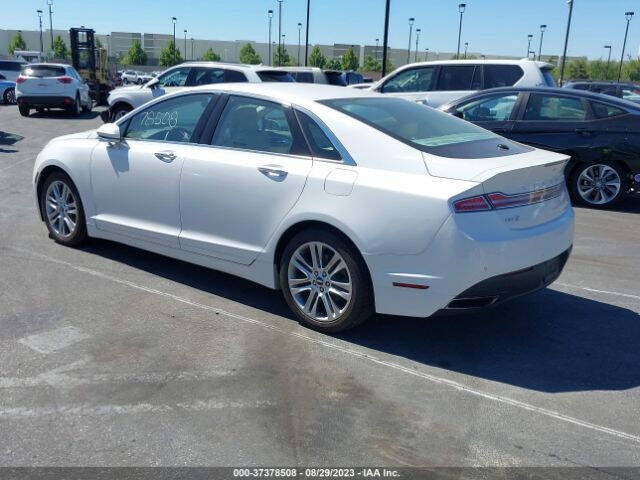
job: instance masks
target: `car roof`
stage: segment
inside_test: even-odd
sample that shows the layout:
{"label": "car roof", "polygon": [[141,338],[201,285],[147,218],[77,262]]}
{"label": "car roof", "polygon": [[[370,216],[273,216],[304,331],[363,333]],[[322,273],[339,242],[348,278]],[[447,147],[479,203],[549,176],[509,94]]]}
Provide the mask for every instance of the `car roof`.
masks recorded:
{"label": "car roof", "polygon": [[39,62],[35,63],[29,63],[24,65],[27,66],[27,65],[31,67],[36,66],[48,66],[66,68],[70,67],[70,65],[69,64],[55,63],[42,62]]}
{"label": "car roof", "polygon": [[505,93],[512,92],[514,93],[525,92],[548,93],[569,96],[582,97],[603,102],[620,105],[626,108],[632,108],[640,112],[640,105],[635,103],[612,96],[589,91],[554,87],[500,87],[496,88],[481,90],[475,93],[456,100],[449,104],[456,105],[467,99],[488,95],[495,93]]}
{"label": "car roof", "polygon": [[269,67],[275,69],[273,70],[290,71],[320,71],[320,68],[316,67],[295,66],[291,66],[289,67]]}
{"label": "car roof", "polygon": [[583,85],[581,84],[589,85],[593,85],[620,86],[636,86],[632,83],[628,82],[604,81],[600,80],[572,80],[567,82],[566,81],[566,85]]}
{"label": "car roof", "polygon": [[337,86],[322,84],[315,84],[284,82],[268,82],[264,83],[225,83],[206,85],[190,88],[189,91],[201,91],[220,92],[246,94],[270,97],[276,100],[286,103],[303,102],[301,103],[315,102],[323,100],[340,98],[381,97],[380,93],[346,88],[341,86]]}
{"label": "car roof", "polygon": [[191,61],[185,62],[174,66],[176,67],[181,66],[190,66],[213,67],[217,67],[231,69],[235,69],[240,71],[245,70],[261,71],[264,70],[277,70],[277,68],[272,67],[262,64],[254,65],[235,63],[218,62],[200,61]]}
{"label": "car roof", "polygon": [[440,65],[477,64],[494,64],[511,65],[534,64],[541,68],[553,68],[552,64],[545,62],[523,58],[521,59],[462,59],[438,60],[412,63],[401,66],[398,69],[410,68],[418,66]]}

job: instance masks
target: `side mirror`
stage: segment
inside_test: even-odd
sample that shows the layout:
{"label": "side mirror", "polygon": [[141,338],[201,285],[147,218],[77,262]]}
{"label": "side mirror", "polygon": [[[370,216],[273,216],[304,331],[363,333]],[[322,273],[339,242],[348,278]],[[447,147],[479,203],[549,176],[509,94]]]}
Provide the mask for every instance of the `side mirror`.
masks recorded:
{"label": "side mirror", "polygon": [[102,125],[97,129],[97,135],[101,138],[109,140],[113,140],[118,141],[122,139],[120,131],[119,126],[114,123],[106,123]]}
{"label": "side mirror", "polygon": [[158,78],[153,78],[153,79],[149,81],[146,83],[146,87],[152,89],[156,88],[159,83],[159,82]]}

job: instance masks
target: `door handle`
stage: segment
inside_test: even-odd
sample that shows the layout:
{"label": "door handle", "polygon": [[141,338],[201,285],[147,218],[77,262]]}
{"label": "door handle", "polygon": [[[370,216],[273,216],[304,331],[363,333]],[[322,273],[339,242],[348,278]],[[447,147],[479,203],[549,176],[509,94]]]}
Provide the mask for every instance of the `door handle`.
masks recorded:
{"label": "door handle", "polygon": [[168,151],[164,151],[166,152],[157,152],[153,154],[160,160],[166,162],[172,162],[176,157],[175,153]]}
{"label": "door handle", "polygon": [[287,175],[288,172],[278,165],[267,165],[265,166],[258,167],[258,170],[268,178],[279,181],[284,179]]}

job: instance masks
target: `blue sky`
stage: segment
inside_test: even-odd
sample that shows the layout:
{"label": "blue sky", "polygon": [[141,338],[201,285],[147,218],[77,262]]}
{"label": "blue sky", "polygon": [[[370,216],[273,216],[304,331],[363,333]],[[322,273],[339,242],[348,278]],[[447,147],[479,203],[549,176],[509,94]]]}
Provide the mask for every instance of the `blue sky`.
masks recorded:
{"label": "blue sky", "polygon": [[[277,31],[277,0],[184,0],[180,2],[164,0],[54,0],[54,29],[84,25],[102,33],[113,31],[127,31],[157,33],[172,33],[171,16],[178,17],[177,31],[181,37],[183,29],[187,28],[189,37],[208,39],[265,41],[267,36],[267,9],[274,8],[274,38]],[[535,34],[532,46],[537,50],[540,24],[548,24],[544,39],[543,53],[561,54],[568,10],[565,0],[466,0],[467,8],[463,22],[462,42],[468,41],[470,51],[488,54],[526,55],[527,33]],[[598,58],[606,55],[603,44],[613,45],[613,57],[620,57],[625,25],[624,12],[638,7],[638,17],[631,21],[627,52],[637,55],[640,38],[640,3],[634,0],[575,0],[574,13],[568,54]],[[375,38],[383,36],[384,0],[311,0],[310,43],[334,43],[375,44]],[[422,52],[427,46],[432,51],[455,51],[458,25],[457,0],[391,0],[390,46],[404,49],[408,42],[408,17],[416,17],[416,26],[422,29],[420,44]],[[0,28],[37,29],[37,9],[47,10],[46,0],[22,0],[11,4],[0,17]],[[297,22],[305,22],[306,0],[283,0],[283,32],[287,37],[287,43],[297,43]]]}

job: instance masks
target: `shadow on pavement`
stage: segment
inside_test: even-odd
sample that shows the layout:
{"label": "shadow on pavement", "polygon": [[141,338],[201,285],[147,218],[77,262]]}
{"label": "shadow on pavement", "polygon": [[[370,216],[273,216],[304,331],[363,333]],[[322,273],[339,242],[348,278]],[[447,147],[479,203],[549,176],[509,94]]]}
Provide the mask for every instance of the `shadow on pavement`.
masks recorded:
{"label": "shadow on pavement", "polygon": [[28,117],[39,118],[66,119],[83,120],[88,120],[93,119],[99,116],[101,112],[93,110],[90,112],[83,112],[76,116],[71,113],[60,110],[51,110],[53,111],[33,112]]}
{"label": "shadow on pavement", "polygon": [[[628,309],[549,289],[545,289],[480,314],[417,319],[378,315],[360,327],[336,336],[348,342],[432,366],[533,390],[551,392],[630,389],[640,385],[640,315]],[[224,298],[294,320],[280,293],[232,276],[108,241],[93,240],[84,250]]]}

